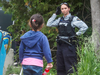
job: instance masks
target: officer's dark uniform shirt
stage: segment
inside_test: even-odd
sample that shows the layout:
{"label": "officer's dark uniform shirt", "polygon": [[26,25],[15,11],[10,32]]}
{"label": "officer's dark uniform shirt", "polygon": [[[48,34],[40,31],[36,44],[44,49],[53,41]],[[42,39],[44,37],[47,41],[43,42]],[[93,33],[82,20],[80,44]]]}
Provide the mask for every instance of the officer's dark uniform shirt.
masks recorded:
{"label": "officer's dark uniform shirt", "polygon": [[[80,29],[76,32],[76,35],[80,35],[85,33],[85,32],[88,28],[88,26],[81,20],[76,16],[75,16],[71,22],[71,25],[74,29],[76,27]],[[49,20],[48,19],[47,26],[52,27],[58,27],[59,23],[61,19],[61,17],[55,20],[55,19],[57,15],[55,14],[53,14]],[[72,16],[70,12],[65,18],[63,15],[64,20],[68,20],[70,16],[71,17]],[[65,25],[67,25],[66,23]]]}

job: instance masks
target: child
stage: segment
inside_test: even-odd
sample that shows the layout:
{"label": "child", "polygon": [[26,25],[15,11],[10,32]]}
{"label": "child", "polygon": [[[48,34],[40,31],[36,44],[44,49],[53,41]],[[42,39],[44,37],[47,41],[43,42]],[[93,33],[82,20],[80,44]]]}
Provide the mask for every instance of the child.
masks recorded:
{"label": "child", "polygon": [[42,22],[44,22],[43,17],[39,14],[35,14],[31,16],[29,24],[29,26],[33,29],[27,32],[20,38],[21,40],[20,46],[19,49],[19,55],[20,63],[22,64],[23,70],[23,74],[26,75],[42,75],[43,67],[42,69],[43,65],[43,57],[44,55],[46,59],[48,64],[46,65],[49,66],[48,69],[51,69],[53,66],[51,62],[53,62],[52,58],[51,57],[51,53],[47,37],[40,31],[43,26],[44,23]]}

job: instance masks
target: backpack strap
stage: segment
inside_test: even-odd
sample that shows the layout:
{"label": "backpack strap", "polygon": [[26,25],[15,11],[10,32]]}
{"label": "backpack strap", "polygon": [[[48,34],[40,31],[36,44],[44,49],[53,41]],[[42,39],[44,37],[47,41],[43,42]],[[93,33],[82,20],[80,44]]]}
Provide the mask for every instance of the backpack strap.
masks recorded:
{"label": "backpack strap", "polygon": [[0,32],[2,35],[0,42],[0,52],[1,50],[3,39],[3,35],[1,31]]}

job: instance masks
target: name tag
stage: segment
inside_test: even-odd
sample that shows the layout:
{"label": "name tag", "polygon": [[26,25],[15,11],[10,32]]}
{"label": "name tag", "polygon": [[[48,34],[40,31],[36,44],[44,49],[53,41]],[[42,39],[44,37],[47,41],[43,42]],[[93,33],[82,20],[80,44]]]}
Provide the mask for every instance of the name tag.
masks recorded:
{"label": "name tag", "polygon": [[62,25],[67,26],[69,24],[67,23],[59,23],[59,25]]}

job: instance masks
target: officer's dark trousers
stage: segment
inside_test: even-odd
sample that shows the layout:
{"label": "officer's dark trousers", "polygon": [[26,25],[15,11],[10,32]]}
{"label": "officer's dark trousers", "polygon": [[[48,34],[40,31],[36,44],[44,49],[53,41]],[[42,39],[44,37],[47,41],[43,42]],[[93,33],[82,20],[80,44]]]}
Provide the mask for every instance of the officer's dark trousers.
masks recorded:
{"label": "officer's dark trousers", "polygon": [[[74,72],[74,71],[78,71],[76,69],[77,58],[76,49],[74,45],[71,46],[65,43],[61,43],[63,44],[58,44],[57,47],[57,75],[67,75]],[[73,68],[74,68],[74,69],[73,70]]]}

